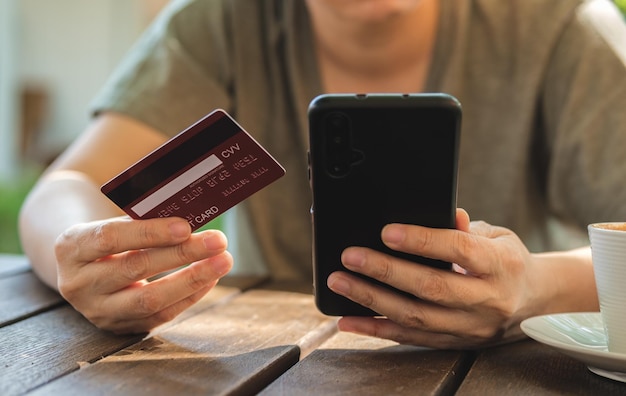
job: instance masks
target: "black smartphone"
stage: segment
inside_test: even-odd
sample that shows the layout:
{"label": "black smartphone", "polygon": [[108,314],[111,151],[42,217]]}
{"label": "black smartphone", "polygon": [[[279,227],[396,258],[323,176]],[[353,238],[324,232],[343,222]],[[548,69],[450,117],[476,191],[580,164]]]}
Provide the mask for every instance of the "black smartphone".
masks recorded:
{"label": "black smartphone", "polygon": [[391,250],[382,243],[380,236],[382,228],[389,223],[414,224],[438,228],[455,228],[457,174],[461,116],[461,105],[457,99],[447,94],[324,94],[313,99],[308,109],[309,127],[309,176],[312,193],[313,264],[315,299],[318,309],[327,315],[344,316],[371,316],[377,313],[331,291],[327,286],[327,278],[334,271],[345,270],[340,259],[343,250],[350,246],[364,246],[424,265],[447,269],[452,268],[450,263],[407,254]]}

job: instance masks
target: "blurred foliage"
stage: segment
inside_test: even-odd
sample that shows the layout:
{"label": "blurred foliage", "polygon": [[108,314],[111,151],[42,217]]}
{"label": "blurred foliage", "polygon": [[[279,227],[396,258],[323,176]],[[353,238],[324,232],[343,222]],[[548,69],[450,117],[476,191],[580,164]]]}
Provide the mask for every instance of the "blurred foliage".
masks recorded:
{"label": "blurred foliage", "polygon": [[615,0],[615,3],[617,6],[622,12],[626,17],[626,0]]}
{"label": "blurred foliage", "polygon": [[22,251],[17,230],[18,214],[24,199],[36,180],[39,174],[39,170],[25,170],[14,180],[10,181],[0,181],[0,253],[22,253]]}

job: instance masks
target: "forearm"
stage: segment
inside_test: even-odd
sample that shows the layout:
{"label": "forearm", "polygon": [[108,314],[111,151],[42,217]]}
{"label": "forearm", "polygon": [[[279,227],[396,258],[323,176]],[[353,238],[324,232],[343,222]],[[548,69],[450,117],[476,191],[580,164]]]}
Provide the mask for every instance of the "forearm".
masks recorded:
{"label": "forearm", "polygon": [[591,251],[589,247],[562,252],[541,253],[533,255],[541,281],[541,287],[546,293],[543,299],[540,313],[598,311],[599,307],[591,257]]}
{"label": "forearm", "polygon": [[32,190],[23,205],[20,214],[19,229],[22,246],[31,263],[33,269],[43,282],[57,290],[57,265],[54,250],[54,245],[57,238],[61,233],[74,224],[117,216],[123,213],[116,207],[99,191],[99,187],[87,177],[79,172],[65,171],[57,171],[45,176]]}

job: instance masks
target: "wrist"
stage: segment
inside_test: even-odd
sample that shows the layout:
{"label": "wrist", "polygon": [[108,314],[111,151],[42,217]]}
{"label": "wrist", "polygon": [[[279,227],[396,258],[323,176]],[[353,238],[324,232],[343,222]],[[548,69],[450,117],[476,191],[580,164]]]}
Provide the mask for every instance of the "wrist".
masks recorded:
{"label": "wrist", "polygon": [[538,314],[546,314],[560,312],[577,312],[598,311],[599,307],[592,264],[590,247],[586,247],[567,251],[539,253],[532,254],[534,269],[540,280],[538,293],[542,296],[538,302]]}

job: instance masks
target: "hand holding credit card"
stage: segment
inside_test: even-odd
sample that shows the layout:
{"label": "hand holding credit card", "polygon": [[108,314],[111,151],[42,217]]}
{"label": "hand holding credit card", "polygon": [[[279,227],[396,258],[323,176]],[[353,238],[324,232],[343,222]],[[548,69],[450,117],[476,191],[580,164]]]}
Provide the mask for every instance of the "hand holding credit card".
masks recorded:
{"label": "hand holding credit card", "polygon": [[286,171],[275,159],[223,110],[217,109],[174,137],[103,185],[100,190],[132,218],[141,219],[176,216],[186,219],[194,231],[284,175]]}

